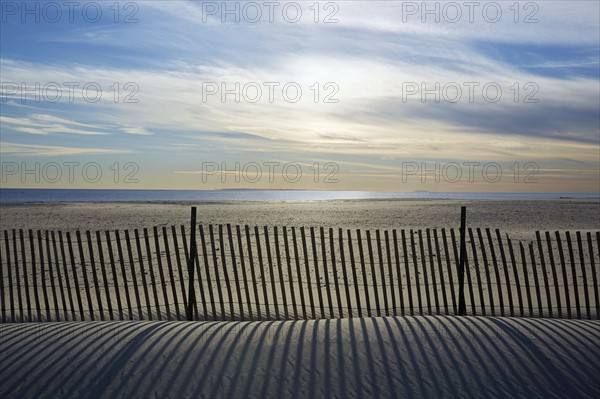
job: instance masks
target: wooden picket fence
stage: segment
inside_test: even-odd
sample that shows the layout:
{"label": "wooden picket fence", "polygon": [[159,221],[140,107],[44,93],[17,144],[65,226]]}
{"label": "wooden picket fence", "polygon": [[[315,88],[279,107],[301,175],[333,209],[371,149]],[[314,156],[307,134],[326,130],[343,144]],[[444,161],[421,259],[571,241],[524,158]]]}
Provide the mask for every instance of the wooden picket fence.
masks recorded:
{"label": "wooden picket fence", "polygon": [[[538,232],[534,242],[514,242],[498,230],[465,228],[464,283],[460,289],[461,230],[447,229],[404,230],[350,230],[317,227],[194,225],[194,235],[184,225],[139,230],[80,232],[4,230],[0,241],[1,322],[96,320],[267,320],[454,314],[598,319],[600,306],[598,279],[600,232]],[[459,295],[463,290],[465,313],[459,310]]]}

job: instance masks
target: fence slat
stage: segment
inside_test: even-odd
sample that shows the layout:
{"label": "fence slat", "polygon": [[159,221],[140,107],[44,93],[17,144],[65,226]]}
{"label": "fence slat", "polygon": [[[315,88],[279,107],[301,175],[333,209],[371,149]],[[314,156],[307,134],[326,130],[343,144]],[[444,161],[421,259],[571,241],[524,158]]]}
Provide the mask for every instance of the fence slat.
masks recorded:
{"label": "fence slat", "polygon": [[[245,230],[248,249],[248,254],[250,266],[252,282],[254,297],[256,305],[257,311],[257,319],[262,320],[262,315],[258,290],[258,286],[256,276],[253,254],[250,235],[250,230],[248,225],[245,225]],[[276,244],[276,247],[278,259],[278,263],[281,271],[281,264],[279,261],[279,252],[278,245]],[[275,226],[275,239],[277,243],[277,236],[277,229]],[[285,309],[286,317],[287,319],[287,306],[285,305]],[[283,277],[279,280],[283,285]],[[285,300],[285,293],[284,295],[284,302]]]}
{"label": "fence slat", "polygon": [[17,292],[19,311],[19,321],[23,323],[25,318],[24,311],[22,294],[21,285],[21,277],[19,271],[19,266],[17,244],[17,234],[15,229],[12,230],[13,242],[13,249],[15,270],[16,284],[17,288],[18,288]]}
{"label": "fence slat", "polygon": [[[81,273],[83,277],[85,292],[88,305],[88,310],[90,314],[90,320],[95,321],[94,308],[91,295],[91,285],[89,284],[88,273],[88,269],[86,265],[84,252],[83,247],[83,243],[80,231],[76,231],[76,236],[80,259]],[[92,268],[94,271],[95,273],[95,268]]]}
{"label": "fence slat", "polygon": [[[204,289],[202,277],[202,269],[200,261],[200,250],[197,243],[198,238],[194,236],[195,242],[195,271],[198,278],[198,283],[200,294],[200,299],[202,304],[203,316],[203,320],[208,320],[208,314],[205,290]],[[195,288],[192,294],[194,296],[186,301],[185,291],[182,290],[182,302],[184,306],[183,313],[186,312],[186,306],[188,306],[191,298],[194,314],[196,320],[200,319]],[[178,260],[177,264],[180,275],[182,287],[185,287],[182,266],[181,262]],[[208,270],[208,259],[204,248],[202,248],[202,258],[204,262],[204,271]],[[182,234],[184,238],[182,241],[187,254],[186,259],[186,265],[189,265],[189,254],[187,251],[185,233]],[[177,303],[177,298],[175,290],[174,292],[174,298],[179,319],[181,312]],[[197,224],[193,226],[190,225],[190,229],[198,229],[198,234],[202,233],[201,225]],[[171,269],[170,261],[168,258],[169,270],[169,274],[174,273]],[[168,254],[168,240],[165,239],[165,247]],[[174,246],[177,246],[177,241],[174,235]],[[181,226],[183,232],[185,231],[185,226]],[[208,286],[211,287],[210,280],[208,280]],[[178,250],[176,250],[177,256],[179,258]],[[172,283],[174,291],[176,286]],[[190,242],[192,239],[192,233],[190,236]],[[174,228],[172,232],[176,232]],[[184,317],[187,318],[187,313]],[[203,238],[202,234],[201,241]]]}
{"label": "fence slat", "polygon": [[422,229],[419,229],[418,232],[420,253],[421,257],[422,269],[423,280],[424,284],[423,285],[426,295],[428,314],[432,316],[432,305],[430,295],[430,290],[427,269],[426,258],[422,233]]}
{"label": "fence slat", "polygon": [[138,229],[134,229],[134,235],[138,258],[138,262],[140,267],[140,273],[141,275],[145,301],[149,320],[153,320],[153,316],[151,306],[151,302],[149,293],[148,286],[143,258],[144,257],[143,252],[141,246],[141,242],[139,233]]}
{"label": "fence slat", "polygon": [[[62,263],[65,281],[66,288],[69,300],[70,307],[71,311],[72,321],[76,321],[76,309],[74,303],[69,276],[67,262],[67,257],[65,253],[64,241],[63,240],[62,232],[58,232],[59,239],[59,243],[61,254]],[[53,234],[53,240],[55,238]]]}
{"label": "fence slat", "polygon": [[371,268],[372,280],[376,305],[376,311],[377,317],[381,317],[381,310],[380,301],[378,293],[378,289],[376,277],[374,257],[373,253],[371,236],[370,234],[370,230],[367,230],[366,233],[368,248],[369,261]]}
{"label": "fence slat", "polygon": [[[193,276],[194,270],[189,271],[191,262],[190,257],[191,249],[193,246],[191,240],[192,235],[191,229],[195,229],[194,223],[191,223],[194,219],[192,215],[195,211],[191,210],[190,231],[190,248],[188,251],[188,242],[185,225],[180,225],[182,247],[184,258],[182,264],[182,286],[186,286],[184,279],[187,280],[188,286],[188,296],[184,296],[184,306],[185,320],[188,320],[191,312],[188,312],[190,304],[194,313],[193,318],[197,319],[199,318],[195,294],[195,290],[193,284]],[[198,264],[198,258],[195,258],[195,263]],[[196,244],[196,256],[198,253],[198,249]],[[187,273],[187,279],[186,275],[183,271],[184,269]]]}
{"label": "fence slat", "polygon": [[[204,262],[206,277],[208,291],[209,295],[212,314],[213,320],[217,320],[216,302],[212,285],[213,283],[211,278],[210,267],[210,263],[208,257],[208,253],[205,234],[204,229],[202,223],[198,226],[201,243],[202,257]],[[214,258],[215,252],[213,249],[212,254]],[[221,296],[220,288],[219,288],[218,292]],[[185,298],[185,292],[184,295],[184,300]],[[185,242],[185,238],[183,241]],[[220,285],[217,286],[220,287]]]}
{"label": "fence slat", "polygon": [[[96,231],[96,239],[98,250],[99,258],[104,285],[105,291],[105,297],[107,302],[107,306],[109,314],[110,320],[114,320],[114,316],[112,302],[112,295],[110,294],[108,280],[107,276],[105,263],[103,250],[101,242],[100,231]],[[118,287],[115,287],[115,291],[119,292],[118,291]],[[90,246],[91,249],[91,243]]]}
{"label": "fence slat", "polygon": [[551,294],[548,277],[546,264],[541,241],[540,232],[536,230],[536,238],[541,267],[542,269],[545,290],[548,309],[548,316],[553,318],[552,309],[552,305]]}
{"label": "fence slat", "polygon": [[577,280],[577,275],[572,242],[569,230],[566,233],[567,244],[568,246],[569,258],[571,266],[572,280],[574,292],[576,308],[577,316],[578,319],[582,319],[580,302],[578,285]]}
{"label": "fence slat", "polygon": [[[50,306],[46,280],[46,264],[44,256],[43,244],[41,232],[40,230],[37,230],[38,245],[40,265],[40,281],[42,289],[43,296],[46,313],[46,320],[49,321],[51,320],[51,310]],[[52,277],[51,279],[52,284],[54,283]],[[48,265],[50,270],[50,266]]]}
{"label": "fence slat", "polygon": [[[173,244],[175,255],[177,270],[180,282],[182,299],[181,303],[184,305],[184,309],[187,301],[186,298],[187,298],[185,286],[185,281],[183,273],[183,268],[180,253],[177,234],[176,226],[171,226],[171,231],[173,239]],[[208,267],[208,262],[206,259],[206,252],[204,247],[203,252],[205,262],[204,264],[207,269]],[[209,286],[210,288],[210,280],[208,280]],[[201,234],[202,239],[205,237]],[[212,301],[213,307],[214,305],[214,301]],[[200,231],[201,229],[200,225],[199,227]],[[185,238],[183,240],[185,243]],[[180,312],[181,315],[181,309]]]}
{"label": "fence slat", "polygon": [[444,312],[447,316],[449,313],[449,306],[445,281],[444,276],[441,256],[440,251],[439,239],[438,236],[437,229],[433,229],[433,233],[438,270],[439,275],[442,294],[442,299],[444,310]]}
{"label": "fence slat", "polygon": [[411,228],[410,233],[411,248],[412,254],[413,264],[415,275],[415,283],[417,292],[419,315],[423,315],[423,307],[421,293],[421,285],[419,276],[420,274],[418,268],[417,255],[413,230]]}
{"label": "fence slat", "polygon": [[520,312],[520,316],[524,316],[524,304],[523,300],[522,293],[516,260],[512,244],[512,240],[507,236],[507,242],[509,250],[515,283],[517,290],[518,303]]}
{"label": "fence slat", "polygon": [[[505,316],[505,311],[503,295],[502,285],[496,254],[494,247],[493,242],[491,235],[490,229],[486,227],[486,233],[488,240],[490,251],[492,258],[492,264],[493,264],[496,281],[498,295],[501,314],[501,316]],[[507,286],[509,283],[507,280]]]}
{"label": "fence slat", "polygon": [[[15,311],[15,301],[13,289],[13,282],[11,261],[10,252],[10,242],[8,232],[7,230],[4,230],[4,236],[6,252],[6,256],[7,272],[9,296],[10,312],[10,319],[12,323],[16,322]],[[17,286],[17,289],[20,293],[20,287]]]}
{"label": "fence slat", "polygon": [[504,270],[504,281],[506,281],[506,290],[508,294],[508,306],[510,313],[511,317],[515,315],[515,311],[514,300],[512,292],[512,285],[510,282],[510,274],[508,271],[508,263],[506,260],[506,253],[504,248],[504,244],[502,241],[502,236],[499,229],[496,229],[496,238],[498,241],[498,246],[500,249],[500,257],[502,261],[502,267]]}
{"label": "fence slat", "polygon": [[[195,275],[200,276],[200,257],[198,249],[196,233],[198,224],[196,216],[197,214],[196,207],[192,207],[190,217],[190,226],[189,251],[185,244],[188,241],[184,238],[183,242],[186,253],[186,269],[188,273],[188,294],[189,296],[186,301],[186,319],[200,320],[200,317],[198,307],[198,298],[196,294],[194,273]],[[202,283],[199,276],[198,280],[198,290],[202,291]],[[185,228],[182,224],[182,233]]]}
{"label": "fence slat", "polygon": [[[67,298],[65,295],[65,288],[63,284],[63,278],[62,273],[60,269],[61,264],[59,260],[58,253],[58,249],[56,245],[56,237],[53,231],[48,234],[51,238],[52,244],[52,252],[54,255],[54,265],[56,272],[56,277],[58,280],[58,285],[63,312],[63,319],[68,322],[69,316],[67,306]],[[64,254],[63,256],[63,263],[64,261]]]}
{"label": "fence slat", "polygon": [[[173,238],[173,248],[175,251],[175,265],[171,259],[171,246],[169,243],[169,233],[166,226],[163,226],[162,230],[163,238],[163,243],[165,247],[165,252],[167,260],[167,267],[169,270],[169,277],[171,280],[171,289],[173,292],[173,305],[175,309],[175,315],[179,321],[187,319],[186,307],[189,302],[185,294],[185,280],[183,276],[183,266],[181,262],[177,239],[177,230],[173,224],[171,227],[171,235]],[[177,274],[179,277],[179,283],[181,287],[181,291],[177,292]],[[196,268],[200,270],[200,261],[196,260]],[[208,312],[204,311],[204,320],[208,320]],[[198,244],[196,246],[196,255],[199,256]],[[181,294],[181,301],[179,301],[179,294]],[[183,309],[179,308],[183,304]],[[206,310],[206,303],[204,303],[205,307]]]}
{"label": "fence slat", "polygon": [[539,317],[543,317],[543,308],[541,298],[540,288],[538,275],[536,263],[534,254],[533,245],[532,243],[529,243],[529,249],[531,262],[535,288],[536,292],[538,310],[540,315]]}
{"label": "fence slat", "polygon": [[[59,306],[58,296],[56,288],[56,284],[52,259],[52,255],[50,247],[49,233],[48,230],[45,230],[44,240],[46,249],[46,259],[50,278],[52,297],[55,308],[55,321],[60,321],[60,311]],[[41,245],[42,239],[40,235],[40,243]]]}
{"label": "fence slat", "polygon": [[[167,320],[172,320],[167,290],[167,285],[165,279],[162,261],[161,256],[159,236],[159,232],[157,226],[154,226],[153,228],[155,251],[156,257],[162,291]],[[199,273],[198,275],[199,282],[201,281]],[[195,264],[198,266],[198,263]]]}
{"label": "fence slat", "polygon": [[341,296],[341,291],[339,285],[338,267],[335,256],[335,247],[334,242],[335,242],[333,229],[331,227],[329,230],[330,252],[331,251],[330,255],[333,274],[335,291],[336,295],[337,304],[338,304],[339,317],[343,319],[343,312]]}
{"label": "fence slat", "polygon": [[[591,269],[592,273],[593,289],[595,300],[596,318],[600,320],[600,295],[598,281],[598,272],[595,264],[594,255],[593,243],[592,236],[590,232],[588,232],[587,235],[588,249],[590,260]],[[598,238],[599,236],[598,243],[600,244],[600,234],[599,232]],[[598,244],[599,249],[600,251],[600,246]]]}
{"label": "fence slat", "polygon": [[533,317],[533,304],[531,294],[531,288],[529,279],[529,275],[527,267],[527,261],[523,244],[519,241],[520,254],[521,252],[522,269],[524,277],[525,284],[525,288],[527,299],[529,311],[529,317]]}
{"label": "fence slat", "polygon": [[[197,243],[192,241],[195,232],[196,218],[194,217],[195,213],[195,208],[192,208],[190,218],[190,229],[189,250],[188,247],[188,242],[185,225],[180,225],[184,258],[185,263],[182,265],[187,274],[188,292],[188,296],[184,296],[184,306],[185,320],[193,319],[198,320],[199,318],[195,293],[193,274],[194,274],[194,268],[190,268],[191,262],[191,250],[195,247],[195,255],[198,255]],[[198,265],[198,257],[194,257],[194,262]]]}
{"label": "fence slat", "polygon": [[[384,233],[386,250],[386,255],[388,263],[388,269],[390,289],[390,294],[392,302],[392,315],[397,316],[396,289],[394,286],[392,259],[390,246],[389,231],[385,229]],[[351,241],[349,244],[351,245]]]}
{"label": "fence slat", "polygon": [[[2,255],[1,246],[0,247],[0,297],[1,319],[2,324],[7,322],[6,315],[7,308],[6,304],[5,295],[5,283],[6,283],[3,269],[6,262],[6,258],[10,256],[6,254]],[[12,290],[12,285],[8,282],[8,289]],[[10,262],[8,262],[7,270],[11,269],[10,268]]]}
{"label": "fence slat", "polygon": [[328,267],[327,264],[326,247],[326,243],[324,231],[324,227],[320,227],[321,246],[322,254],[323,271],[325,279],[326,290],[328,303],[329,311],[330,318],[334,318],[333,303],[331,292],[331,290]]}
{"label": "fence slat", "polygon": [[[277,226],[274,227],[275,243],[275,254],[277,258],[277,269],[279,272],[279,283],[281,287],[281,295],[283,298],[283,307],[285,319],[289,319],[288,307],[285,289],[285,283],[283,277],[283,265],[281,262],[281,254],[279,250],[279,234],[277,230]],[[287,270],[290,288],[290,293],[292,300],[292,309],[294,313],[294,319],[298,319],[298,311],[296,308],[296,297],[294,294],[294,285],[292,281],[292,265],[290,261],[290,251],[287,234],[287,229],[284,225],[283,230],[283,241],[285,244],[285,258],[288,271]]]}
{"label": "fence slat", "polygon": [[42,322],[41,302],[40,304],[38,281],[38,270],[36,266],[36,260],[34,239],[34,235],[31,229],[28,231],[29,235],[30,248],[31,262],[31,273],[33,281],[33,288],[35,303],[37,314],[37,320]]}
{"label": "fence slat", "polygon": [[491,312],[492,316],[496,315],[495,309],[493,289],[492,288],[492,282],[490,277],[489,266],[483,238],[480,228],[477,228],[477,232],[479,240],[482,257],[485,270],[487,284],[488,290],[488,294]]}
{"label": "fence slat", "polygon": [[[292,263],[290,257],[290,250],[288,236],[287,227],[283,226],[283,239],[285,247],[285,259],[287,267],[288,283],[290,286],[290,296],[292,300],[292,310],[294,313],[294,319],[298,319],[298,310],[296,306],[296,294],[294,291],[294,282],[292,276]],[[285,318],[288,319],[289,315],[286,297],[285,284],[283,278],[283,265],[281,261],[281,254],[279,250],[279,243],[278,239],[277,226],[275,226],[275,250],[277,257],[277,266],[279,270],[279,278],[281,286],[281,294],[283,297],[283,307],[285,311]]]}
{"label": "fence slat", "polygon": [[591,319],[590,299],[589,294],[587,274],[585,264],[584,254],[581,235],[581,232],[577,231],[576,233],[578,248],[579,258],[582,275],[584,292],[584,298],[585,302],[586,312],[587,319]]}
{"label": "fence slat", "polygon": [[297,240],[295,228],[292,225],[291,229],[294,254],[297,275],[298,283],[298,288],[300,295],[302,314],[302,319],[307,319],[306,306],[303,286],[302,285],[302,277],[300,265],[299,254],[297,244]]}
{"label": "fence slat", "polygon": [[[311,311],[312,319],[316,319],[316,311],[315,307],[311,276],[310,271],[310,262],[309,258],[310,258],[307,248],[306,236],[305,232],[305,228],[302,226],[300,230],[304,260],[305,260],[305,269],[307,277],[308,294],[310,306]],[[273,289],[275,293],[275,289],[273,288]]]}
{"label": "fence slat", "polygon": [[495,231],[500,253],[504,274],[504,276],[506,283],[508,300],[509,304],[509,309],[511,317],[514,316],[514,302],[510,280],[507,262],[505,250],[499,229],[496,229]]}
{"label": "fence slat", "polygon": [[[471,274],[471,269],[469,265],[468,253],[466,247],[466,241],[464,245],[465,251],[465,255],[464,266],[465,276],[467,284],[469,296],[470,304],[471,302],[472,314],[474,315],[476,314],[475,297],[474,295],[473,282]],[[465,230],[465,241],[466,239],[466,228]],[[466,311],[466,302],[465,304],[465,313]]]}
{"label": "fence slat", "polygon": [[223,233],[223,225],[220,224],[218,234],[219,232],[219,241],[221,253],[222,264],[223,272],[225,280],[227,293],[230,306],[230,317],[231,321],[235,321],[234,301],[232,293],[231,285],[231,281],[229,277],[226,259],[225,248],[225,243]]}
{"label": "fence slat", "polygon": [[[474,306],[474,294],[472,284],[472,279],[471,279],[469,263],[466,251],[466,242],[465,244],[465,253],[464,268],[465,278],[468,290],[470,301],[472,305],[472,311],[474,314],[476,310]],[[453,250],[456,263],[458,265],[460,264],[459,251],[455,234],[454,229],[450,230],[451,235]],[[466,293],[465,295],[465,313],[466,311]],[[466,237],[466,230],[465,232],[465,239]]]}
{"label": "fence slat", "polygon": [[[194,287],[195,280],[194,275],[198,276],[198,291],[200,291],[200,301],[203,301],[202,297],[203,291],[203,283],[201,277],[200,254],[198,247],[198,240],[197,236],[198,230],[195,231],[196,234],[192,234],[190,229],[190,248],[188,254],[188,258],[191,253],[192,249],[191,243],[193,237],[194,241],[194,252],[195,256],[193,264],[194,262],[195,269],[193,269],[192,275],[188,277],[193,280],[191,286]],[[193,308],[195,320],[200,320],[200,311],[198,308],[198,298],[195,287],[192,293]],[[194,228],[195,230],[199,223],[195,223]],[[189,270],[189,264],[191,263],[186,263]],[[189,287],[190,281],[188,281],[188,287]],[[205,320],[206,320],[206,316],[203,316]]]}
{"label": "fence slat", "polygon": [[325,319],[325,310],[322,292],[321,285],[321,280],[319,268],[318,255],[316,244],[316,241],[314,227],[311,227],[310,230],[311,238],[311,242],[313,257],[313,261],[315,269],[315,274],[317,286],[317,291],[321,316],[321,318]]}
{"label": "fence slat", "polygon": [[242,235],[240,225],[236,225],[236,232],[238,247],[238,251],[240,258],[243,279],[244,283],[245,290],[245,294],[248,310],[249,318],[252,322],[254,319],[253,309],[250,297],[250,285],[248,281],[246,268],[244,250],[243,252]]}
{"label": "fence slat", "polygon": [[[259,231],[258,226],[254,226],[254,232],[257,245],[257,251],[260,274],[261,274],[261,284],[266,311],[266,315],[267,319],[270,319],[270,307],[268,297],[266,281],[266,276],[263,259],[261,245],[260,235]],[[289,254],[287,246],[287,233],[284,226],[284,231],[286,246],[286,252],[288,265],[288,269],[291,270],[290,263]],[[290,271],[290,286],[293,289],[291,275]],[[294,302],[294,311],[296,311],[295,304],[295,297],[293,297]]]}
{"label": "fence slat", "polygon": [[225,306],[223,294],[221,284],[219,269],[217,258],[217,253],[215,241],[213,225],[209,223],[209,233],[210,245],[212,256],[213,266],[214,270],[217,289],[217,293],[219,298],[219,302],[221,314],[219,320],[225,320]]}
{"label": "fence slat", "polygon": [[[171,258],[171,254],[169,242],[168,238],[168,234],[166,226],[162,226],[163,244],[165,249],[166,259],[172,294],[175,312],[176,320],[181,320],[181,312],[179,306],[179,300],[176,287],[175,275]],[[208,313],[206,307],[206,302],[203,295],[202,296],[204,319],[207,320]],[[156,244],[157,252],[159,252],[158,249],[159,245],[158,242]],[[157,240],[158,240],[157,236],[159,236],[155,230],[155,235]],[[204,295],[204,290],[201,290],[201,294]],[[159,260],[161,255],[157,254]]]}
{"label": "fence slat", "polygon": [[[340,227],[338,231],[340,254],[340,258],[342,271],[345,290],[346,300],[348,310],[348,314],[349,318],[352,318],[352,306],[350,294],[349,287],[348,275],[346,266],[344,249],[343,236],[343,231]],[[351,245],[351,242],[348,243]]]}
{"label": "fence slat", "polygon": [[481,310],[481,314],[486,317],[486,312],[485,301],[483,291],[483,287],[480,268],[477,254],[476,245],[473,233],[472,228],[468,228],[468,232],[471,243],[471,247],[476,276]]}
{"label": "fence slat", "polygon": [[[457,276],[457,283],[458,289],[456,302],[457,304],[457,314],[460,314],[460,256],[459,249],[457,246],[457,242],[454,229],[451,227],[450,232],[451,245],[452,253],[454,258],[457,271],[456,270]],[[465,269],[467,267],[465,261]],[[463,283],[464,285],[464,280]]]}
{"label": "fence slat", "polygon": [[[191,211],[189,245],[189,249],[188,251],[187,240],[183,238],[184,249],[186,253],[186,269],[188,273],[188,294],[189,296],[186,301],[187,310],[186,311],[186,319],[192,318],[194,320],[200,320],[200,316],[198,308],[198,298],[196,294],[195,283],[196,280],[194,275],[200,276],[200,256],[197,244],[196,229],[199,224],[196,221],[196,209],[194,206]],[[198,290],[202,291],[202,284],[200,279],[198,279]],[[181,225],[182,236],[187,237],[184,233],[185,229],[185,225]],[[194,256],[193,260],[191,257],[192,253]]]}
{"label": "fence slat", "polygon": [[[33,240],[33,234],[32,230],[28,230],[29,241],[30,259],[30,268],[31,288],[33,292],[34,304],[37,315],[37,321],[42,321],[41,314],[41,307],[40,303],[38,286],[37,281],[37,270],[36,263],[35,248]],[[30,321],[33,321],[33,317],[31,315]],[[33,307],[31,307],[31,311],[33,312]],[[29,275],[27,277],[29,280]]]}
{"label": "fence slat", "polygon": [[[130,320],[134,320],[133,311],[134,307],[131,299],[125,266],[125,259],[122,246],[120,235],[118,230],[115,230],[115,240],[117,245],[117,249],[119,258],[119,263],[124,287],[127,306],[128,315]],[[141,305],[139,301],[139,296],[136,295],[137,302],[136,302],[139,313],[138,318],[142,317],[141,316]],[[126,230],[127,248],[130,248],[129,241],[128,233]],[[133,285],[136,286],[134,278],[132,278]],[[132,272],[133,275],[133,269]]]}
{"label": "fence slat", "polygon": [[545,234],[548,252],[550,262],[551,266],[556,297],[558,313],[558,317],[562,319],[562,309],[559,284],[557,271],[556,270],[556,265],[554,259],[551,239],[550,232],[546,231]]}
{"label": "fence slat", "polygon": [[54,256],[54,265],[56,273],[60,295],[63,312],[63,319],[68,322],[68,313],[67,304],[60,265],[54,231],[50,232],[47,232],[47,245],[50,246],[50,238],[51,236],[52,246],[48,250],[52,249],[52,252]]}
{"label": "fence slat", "polygon": [[[105,235],[107,244],[107,248],[109,256],[109,260],[111,268],[113,279],[113,284],[115,288],[115,292],[116,296],[119,320],[124,320],[123,310],[119,282],[116,267],[111,239],[109,231],[105,231]],[[101,240],[99,232],[97,236],[99,248],[101,248]],[[129,308],[131,306],[129,302],[128,304]],[[102,249],[99,250],[102,251]]]}
{"label": "fence slat", "polygon": [[[85,317],[79,282],[77,271],[72,243],[71,236],[68,231],[66,234],[67,243],[69,254],[72,272],[73,277],[74,287],[79,308],[81,321],[85,320]],[[62,244],[62,238],[59,232],[59,237],[61,240],[61,246]]]}
{"label": "fence slat", "polygon": [[[234,282],[237,295],[239,309],[240,315],[240,320],[244,320],[244,307],[240,283],[237,261],[236,260],[235,249],[233,241],[231,226],[230,224],[226,224],[229,246],[229,250],[232,264],[232,268],[234,273]],[[200,276],[198,276],[199,280],[200,282]],[[200,285],[202,287],[201,282]]]}
{"label": "fence slat", "polygon": [[351,230],[348,229],[347,232],[348,246],[350,258],[352,274],[353,282],[354,284],[355,298],[357,306],[357,316],[362,318],[362,311],[361,300],[360,296],[358,278],[354,252],[352,243],[352,239]]}
{"label": "fence slat", "polygon": [[434,257],[433,249],[431,239],[431,233],[430,229],[426,229],[427,244],[429,257],[429,262],[431,270],[432,281],[432,285],[436,310],[436,314],[439,315],[440,313],[440,308],[439,295],[437,287],[437,283],[435,269],[435,264],[433,259]]}
{"label": "fence slat", "polygon": [[31,298],[29,287],[29,280],[27,270],[27,263],[28,265],[27,258],[25,248],[25,242],[22,228],[19,231],[19,237],[21,246],[22,264],[23,278],[25,286],[25,294],[27,306],[27,318],[28,322],[33,321],[32,311]]}
{"label": "fence slat", "polygon": [[560,236],[560,234],[557,230],[555,233],[559,254],[563,279],[565,299],[567,310],[568,319],[572,317],[572,312],[568,284],[567,272],[565,259]]}
{"label": "fence slat", "polygon": [[384,259],[383,261],[380,231],[376,229],[376,237],[378,257],[382,288],[383,293],[384,305],[385,315],[388,316],[390,315],[389,309],[389,305],[386,286],[385,281],[386,281],[385,272]]}
{"label": "fence slat", "polygon": [[455,291],[450,256],[446,231],[443,227],[441,231],[444,248],[447,269],[450,287],[452,303],[454,314],[458,313],[457,303],[457,299]]}
{"label": "fence slat", "polygon": [[[129,230],[125,230],[125,237],[128,256],[129,264],[131,272],[132,278],[132,282],[134,290],[138,312],[138,320],[143,320],[144,318],[143,316],[142,305],[137,277],[137,274],[135,270],[133,254],[130,235]],[[141,271],[142,276],[143,274],[143,269],[140,265]]]}
{"label": "fence slat", "polygon": [[158,295],[157,286],[157,281],[155,276],[154,267],[152,260],[152,254],[150,246],[149,237],[147,228],[144,228],[143,231],[144,240],[148,267],[151,281],[153,297],[154,297],[154,303],[156,311],[156,316],[159,321],[163,320],[162,319],[162,314],[161,310],[160,299]]}
{"label": "fence slat", "polygon": [[2,256],[2,249],[0,246],[0,309],[2,309],[2,315],[0,319],[2,323],[6,323],[6,303],[4,299],[4,286],[6,282],[4,275],[4,263],[6,262],[3,262],[5,256]]}
{"label": "fence slat", "polygon": [[[411,283],[410,278],[410,270],[408,253],[407,246],[405,231],[403,228],[401,232],[402,243],[404,259],[406,275],[406,280],[408,295],[409,307],[410,315],[413,316],[414,312],[413,300]],[[404,316],[404,309],[403,314]]]}
{"label": "fence slat", "polygon": [[100,319],[103,321],[105,320],[102,303],[100,290],[100,286],[98,278],[96,269],[93,249],[90,231],[88,230],[86,233],[89,254],[90,256],[90,266],[92,270],[96,296],[98,304],[98,307],[100,315]]}
{"label": "fence slat", "polygon": [[271,288],[273,300],[273,305],[275,309],[275,317],[278,321],[280,318],[279,306],[277,296],[276,285],[274,273],[274,267],[272,257],[271,247],[269,238],[268,227],[264,225],[263,231],[264,229],[265,243],[266,249],[268,262],[269,272],[271,283]]}
{"label": "fence slat", "polygon": [[370,295],[368,289],[368,284],[366,268],[364,254],[360,229],[356,229],[357,237],[357,241],[359,248],[359,254],[361,266],[361,270],[363,278],[363,282],[365,293],[365,297],[368,317],[372,317],[372,313],[370,299]]}
{"label": "fence slat", "polygon": [[[401,311],[401,315],[404,316],[405,314],[404,307],[404,303],[402,283],[401,267],[400,263],[399,254],[398,242],[397,231],[394,229],[392,232],[393,245],[394,249],[395,259],[396,271],[398,278],[398,286],[399,304]],[[441,267],[440,270],[441,272]]]}

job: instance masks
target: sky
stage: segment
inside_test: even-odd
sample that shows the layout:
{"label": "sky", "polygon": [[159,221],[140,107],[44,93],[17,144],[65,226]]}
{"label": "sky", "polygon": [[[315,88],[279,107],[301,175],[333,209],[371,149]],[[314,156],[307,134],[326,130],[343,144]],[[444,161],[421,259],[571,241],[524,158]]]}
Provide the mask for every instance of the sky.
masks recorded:
{"label": "sky", "polygon": [[223,189],[227,188],[469,192],[600,192],[600,2],[592,1],[485,2],[329,1],[222,2],[178,1],[17,2],[1,0],[0,51],[0,148],[3,188]]}

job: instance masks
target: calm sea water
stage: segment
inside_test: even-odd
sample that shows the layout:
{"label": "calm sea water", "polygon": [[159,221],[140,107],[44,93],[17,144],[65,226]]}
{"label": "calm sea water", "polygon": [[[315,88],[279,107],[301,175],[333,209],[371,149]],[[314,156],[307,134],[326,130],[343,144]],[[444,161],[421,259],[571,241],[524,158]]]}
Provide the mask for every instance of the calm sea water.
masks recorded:
{"label": "calm sea water", "polygon": [[600,198],[599,193],[454,193],[432,192],[383,192],[347,191],[289,190],[102,190],[80,189],[0,189],[0,203],[54,202],[110,202],[165,201],[274,201],[285,200],[296,201],[335,200],[360,199],[462,199],[466,200],[489,199],[546,199],[569,198]]}

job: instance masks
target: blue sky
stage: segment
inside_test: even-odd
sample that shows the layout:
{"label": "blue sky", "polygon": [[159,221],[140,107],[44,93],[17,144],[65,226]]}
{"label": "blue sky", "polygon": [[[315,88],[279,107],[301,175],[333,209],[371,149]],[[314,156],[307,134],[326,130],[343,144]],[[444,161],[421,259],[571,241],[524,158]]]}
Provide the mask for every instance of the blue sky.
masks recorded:
{"label": "blue sky", "polygon": [[[65,2],[2,2],[0,65],[2,187],[218,189],[223,188],[296,188],[392,191],[600,191],[600,11],[598,1],[501,2],[479,2],[471,17],[463,2],[427,2],[428,10],[439,10],[439,16],[425,13],[421,2],[277,2],[271,23],[265,2],[228,2],[229,9],[239,9],[239,22],[224,12],[222,2],[164,1],[110,2],[80,2],[71,15]],[[78,168],[94,162],[104,175],[101,179],[66,178],[68,162],[79,162]],[[304,173],[296,182],[282,177],[283,168],[290,163]],[[136,164],[135,183],[122,182],[128,163]],[[238,162],[241,170],[222,178],[208,164],[235,170]],[[60,165],[62,178],[48,178],[44,165]],[[323,179],[328,163],[335,163],[335,182],[324,183]],[[100,88],[103,96],[96,102],[88,102],[95,92],[81,93],[84,86]],[[485,167],[503,171],[501,179],[484,175]],[[39,84],[39,96],[21,91],[21,84],[32,90]],[[223,87],[238,93],[240,102],[231,94],[221,97]],[[278,163],[270,180],[266,163]],[[263,177],[252,178],[257,163],[262,169]],[[121,171],[115,183],[114,163]],[[268,99],[268,87],[273,87],[273,100]],[[315,182],[315,162],[321,174]],[[255,101],[256,86],[263,94]],[[522,181],[529,172],[536,178]]]}

